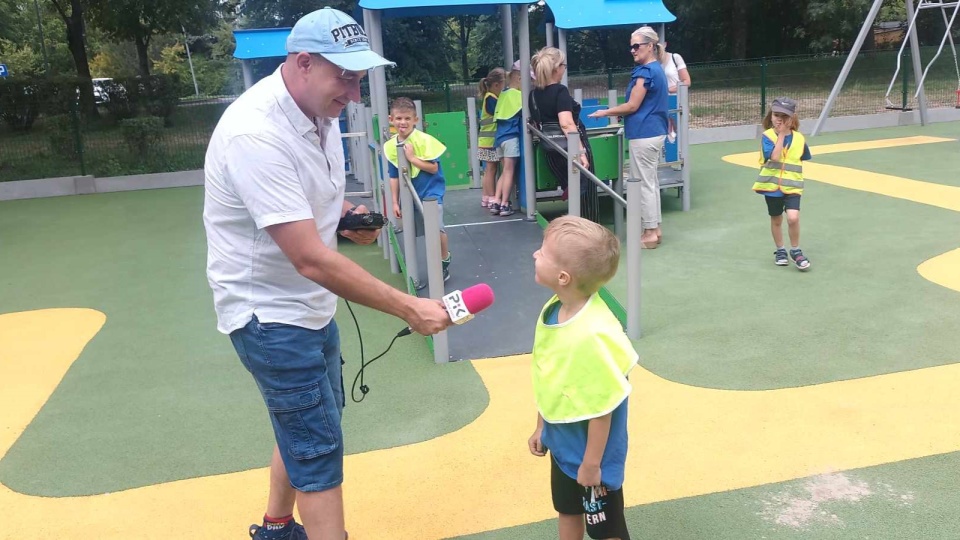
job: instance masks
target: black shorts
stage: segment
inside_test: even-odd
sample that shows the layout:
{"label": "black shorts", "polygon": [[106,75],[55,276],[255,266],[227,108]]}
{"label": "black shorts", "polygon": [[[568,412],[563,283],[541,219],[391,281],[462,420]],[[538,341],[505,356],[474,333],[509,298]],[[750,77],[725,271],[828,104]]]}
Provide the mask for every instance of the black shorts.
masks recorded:
{"label": "black shorts", "polygon": [[785,209],[788,210],[800,210],[800,195],[788,195],[780,197],[765,196],[769,216],[774,217],[782,215]]}
{"label": "black shorts", "polygon": [[585,515],[586,531],[591,539],[604,539],[617,538],[621,540],[630,540],[625,520],[622,488],[615,491],[608,490],[604,497],[591,497],[591,489],[579,485],[576,480],[569,477],[561,470],[551,455],[551,486],[554,508],[558,513],[570,515]]}

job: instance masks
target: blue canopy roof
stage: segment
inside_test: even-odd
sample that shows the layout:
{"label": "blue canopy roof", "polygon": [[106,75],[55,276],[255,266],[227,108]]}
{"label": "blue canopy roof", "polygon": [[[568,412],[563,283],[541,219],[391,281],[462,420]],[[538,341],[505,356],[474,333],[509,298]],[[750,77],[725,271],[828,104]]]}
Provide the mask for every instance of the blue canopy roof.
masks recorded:
{"label": "blue canopy roof", "polygon": [[360,0],[357,9],[380,10],[382,18],[421,17],[469,15],[495,15],[500,5],[509,4],[528,4],[536,0]]}
{"label": "blue canopy roof", "polygon": [[572,30],[616,26],[662,23],[673,22],[676,18],[663,4],[662,0],[546,0],[546,3],[554,13],[557,28]]}
{"label": "blue canopy roof", "polygon": [[292,28],[275,28],[273,29],[260,29],[238,30],[233,31],[236,43],[235,58],[243,60],[250,59],[286,56],[286,39]]}

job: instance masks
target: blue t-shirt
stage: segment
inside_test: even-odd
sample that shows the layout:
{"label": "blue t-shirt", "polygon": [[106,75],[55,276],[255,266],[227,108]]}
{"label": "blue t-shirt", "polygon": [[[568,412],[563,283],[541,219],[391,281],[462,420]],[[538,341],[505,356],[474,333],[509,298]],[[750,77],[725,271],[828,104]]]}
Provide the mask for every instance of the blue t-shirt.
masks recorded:
{"label": "blue t-shirt", "polygon": [[[415,189],[421,200],[430,197],[436,197],[438,204],[443,204],[443,197],[445,193],[445,180],[440,162],[437,160],[428,162],[437,163],[438,167],[437,173],[430,174],[422,170],[412,180]],[[397,167],[393,164],[388,162],[388,173],[390,178],[399,178],[399,172]]]}
{"label": "blue t-shirt", "polygon": [[[570,478],[576,479],[586,449],[589,420],[579,422],[556,424],[544,421],[541,440],[561,470]],[[627,423],[628,399],[624,400],[612,413],[610,431],[601,462],[601,483],[611,490],[621,489],[623,483],[628,440]],[[549,325],[557,325],[561,304],[558,300],[546,310],[544,322]]]}
{"label": "blue t-shirt", "polygon": [[518,139],[521,133],[520,130],[522,119],[522,111],[507,120],[497,120],[497,127],[495,141],[495,148],[498,148],[504,142],[511,139]]}
{"label": "blue t-shirt", "polygon": [[498,99],[492,96],[488,96],[485,101],[484,107],[488,115],[494,115]]}
{"label": "blue t-shirt", "polygon": [[[769,160],[775,146],[776,142],[763,135],[762,138],[762,149],[764,161]],[[809,148],[805,142],[803,155],[801,156],[801,160],[811,160],[812,156]],[[784,193],[779,189],[777,191],[771,192],[763,192],[762,194],[769,197],[784,197]],[[793,133],[787,135],[784,142],[784,147],[789,147],[793,139]]]}
{"label": "blue t-shirt", "polygon": [[668,85],[665,74],[659,62],[655,61],[645,65],[636,66],[631,74],[632,78],[626,89],[626,98],[629,102],[630,95],[638,80],[643,80],[643,85],[646,89],[646,93],[637,111],[625,117],[625,135],[627,139],[640,139],[667,135],[668,128]]}

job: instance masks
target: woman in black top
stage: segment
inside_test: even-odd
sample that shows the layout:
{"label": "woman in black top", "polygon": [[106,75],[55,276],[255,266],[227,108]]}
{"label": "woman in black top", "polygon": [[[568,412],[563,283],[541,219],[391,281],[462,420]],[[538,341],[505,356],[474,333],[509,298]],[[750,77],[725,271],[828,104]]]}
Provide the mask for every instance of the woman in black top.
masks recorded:
{"label": "woman in black top", "polygon": [[[560,82],[566,69],[566,60],[564,55],[558,48],[546,47],[535,54],[531,61],[535,77],[535,89],[531,92],[528,105],[531,113],[531,120],[541,126],[545,123],[558,123],[564,133],[579,133],[581,146],[584,150],[580,157],[580,163],[594,173],[592,150],[586,135],[585,127],[580,119],[581,105],[574,100],[566,86]],[[581,216],[596,222],[599,212],[596,186],[591,180],[581,177]],[[565,197],[568,183],[566,158],[561,154],[545,146],[548,166],[564,190]]]}

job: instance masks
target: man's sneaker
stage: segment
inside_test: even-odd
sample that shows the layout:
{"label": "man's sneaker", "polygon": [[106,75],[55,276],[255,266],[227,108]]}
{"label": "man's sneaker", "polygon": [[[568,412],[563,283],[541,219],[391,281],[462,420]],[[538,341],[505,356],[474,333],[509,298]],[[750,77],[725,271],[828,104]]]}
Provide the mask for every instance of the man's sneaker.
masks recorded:
{"label": "man's sneaker", "polygon": [[805,257],[800,249],[790,250],[790,257],[794,262],[795,266],[801,271],[805,271],[809,269],[811,265],[810,261]]}
{"label": "man's sneaker", "polygon": [[499,203],[494,202],[490,202],[488,207],[491,214],[496,215],[500,214],[501,208],[501,207]]}
{"label": "man's sneaker", "polygon": [[275,538],[279,540],[308,540],[308,537],[303,526],[295,521],[292,520],[286,528],[288,534],[285,536],[268,536],[268,532],[266,528],[260,525],[255,524],[250,526],[249,531],[250,537],[254,540],[263,540],[269,538],[271,539]]}
{"label": "man's sneaker", "polygon": [[775,251],[775,264],[779,266],[785,266],[789,265],[788,257],[786,249],[782,248]]}
{"label": "man's sneaker", "polygon": [[508,205],[501,206],[501,208],[499,214],[501,216],[509,216],[513,214],[514,214],[514,210],[510,204],[506,204]]}

